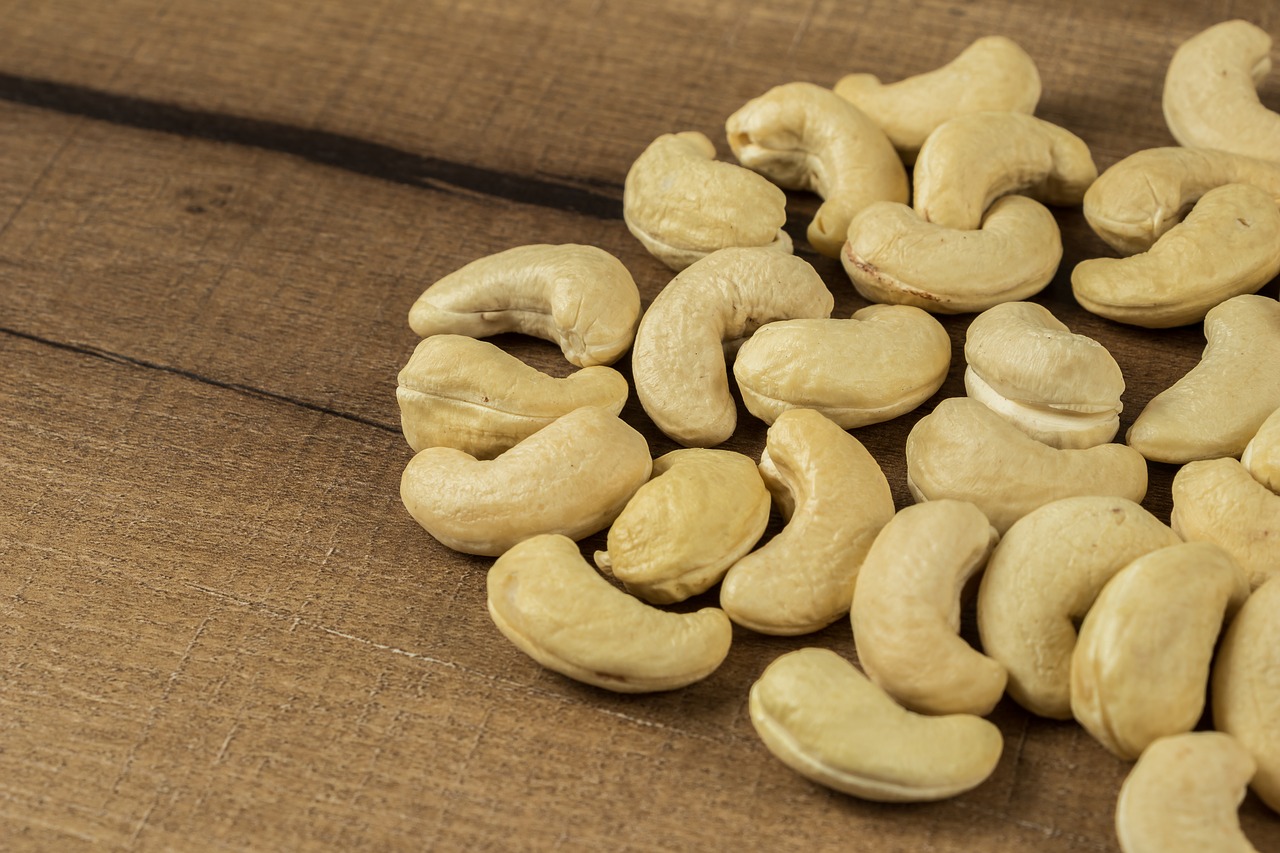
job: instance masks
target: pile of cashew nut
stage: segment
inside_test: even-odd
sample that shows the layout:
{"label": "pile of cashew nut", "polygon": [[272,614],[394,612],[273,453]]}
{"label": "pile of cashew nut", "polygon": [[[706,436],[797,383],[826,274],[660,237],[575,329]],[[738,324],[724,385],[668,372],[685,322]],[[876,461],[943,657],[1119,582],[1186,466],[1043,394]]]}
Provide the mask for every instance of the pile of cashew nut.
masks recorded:
{"label": "pile of cashew nut", "polygon": [[[621,693],[678,689],[710,675],[728,655],[734,627],[779,636],[808,634],[848,618],[859,665],[829,649],[807,648],[776,658],[749,690],[750,717],[767,750],[805,777],[855,796],[882,801],[935,800],[973,789],[991,775],[1003,751],[1000,731],[984,718],[1006,694],[1033,714],[1078,722],[1110,752],[1136,764],[1120,795],[1115,826],[1124,850],[1250,849],[1234,814],[1248,784],[1271,809],[1280,810],[1280,302],[1254,293],[1280,272],[1280,117],[1260,107],[1253,86],[1271,43],[1256,26],[1233,20],[1192,38],[1172,57],[1163,108],[1178,146],[1134,153],[1100,174],[1081,138],[1033,115],[1041,89],[1034,61],[1008,38],[981,38],[945,67],[891,84],[857,73],[829,88],[798,82],[775,87],[727,117],[726,138],[741,166],[716,160],[714,143],[697,131],[661,135],[638,156],[624,183],[625,227],[675,275],[644,312],[633,276],[614,256],[588,245],[527,245],[479,259],[433,283],[411,307],[409,324],[423,339],[398,377],[404,435],[414,452],[400,483],[405,508],[436,540],[460,552],[497,557],[488,572],[488,609],[499,632],[538,663],[571,678]],[[1122,256],[1081,261],[1070,277],[1081,306],[1111,320],[1155,329],[1203,321],[1207,345],[1198,365],[1148,404],[1118,444],[1124,378],[1111,353],[1032,302],[1063,258],[1058,224],[1046,205],[1082,205],[1089,225]],[[937,400],[907,436],[906,485],[917,504],[897,511],[882,467],[850,430],[901,416],[936,396],[951,366],[952,344],[935,314],[974,313],[963,344],[965,396]],[[815,268],[792,253],[782,189],[814,191],[823,199],[806,233],[816,252],[839,260],[857,292],[876,305],[833,319],[834,297]],[[506,331],[548,338],[581,370],[557,380],[480,339]],[[654,459],[644,436],[620,417],[630,383],[614,365],[627,353],[634,392],[653,425],[683,447]],[[1143,508],[1149,460],[1179,464],[1168,525]],[[770,426],[760,460],[720,447],[737,429],[736,386],[747,411]],[[981,652],[958,633],[965,585],[974,586]],[[718,587],[719,608],[662,610]],[[588,561],[576,540],[607,530],[607,546]],[[762,543],[772,508],[783,516],[782,530]],[[1208,702],[1217,732],[1194,732]]]}

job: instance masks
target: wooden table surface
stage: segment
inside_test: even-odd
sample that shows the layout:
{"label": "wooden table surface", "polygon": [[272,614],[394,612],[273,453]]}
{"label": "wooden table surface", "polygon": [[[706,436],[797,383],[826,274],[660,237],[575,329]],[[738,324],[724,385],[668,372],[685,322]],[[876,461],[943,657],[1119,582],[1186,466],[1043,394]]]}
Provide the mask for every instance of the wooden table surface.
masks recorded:
{"label": "wooden table surface", "polygon": [[[996,773],[974,792],[936,804],[881,806],[830,792],[795,775],[764,750],[746,716],[747,687],[774,656],[811,643],[854,654],[846,620],[808,638],[773,639],[738,629],[728,661],[707,681],[666,695],[614,696],[542,670],[499,635],[484,609],[485,560],[440,547],[401,508],[397,483],[411,453],[400,434],[394,377],[416,343],[405,314],[427,284],[472,259],[519,243],[590,242],[616,254],[634,274],[647,305],[671,275],[629,236],[621,219],[621,184],[632,159],[659,133],[697,128],[711,136],[727,159],[723,119],[774,84],[870,71],[890,80],[938,67],[982,34],[1009,34],[1037,60],[1045,88],[1038,114],[1083,136],[1102,168],[1139,149],[1172,143],[1159,109],[1164,67],[1177,44],[1216,21],[1241,16],[1280,36],[1280,10],[1268,0],[1192,4],[994,0],[712,2],[708,0],[549,0],[525,3],[401,0],[0,0],[0,752],[0,849],[279,850],[1114,850],[1113,801],[1127,769],[1074,724],[1035,719],[1006,699],[993,714],[1007,741]],[[1058,210],[1066,251],[1057,279],[1038,300],[1112,350],[1128,380],[1123,430],[1149,399],[1196,363],[1203,341],[1199,326],[1157,333],[1125,328],[1085,314],[1071,299],[1068,274],[1077,260],[1111,253],[1074,210]],[[944,320],[956,348],[945,390],[918,413],[856,433],[882,462],[900,507],[908,503],[902,447],[910,426],[941,397],[960,394],[965,317]],[[814,256],[801,239],[814,200],[795,193],[791,231],[836,295],[837,316],[863,305],[836,262]],[[1240,818],[1259,849],[1280,849],[1280,821],[1250,794]],[[552,345],[507,336],[502,345],[559,376],[570,370]],[[1148,507],[1167,520],[1172,467],[1153,464]],[[727,447],[758,455],[765,428],[746,413]],[[650,438],[654,456],[671,448],[632,399],[623,416]],[[1280,106],[1280,77],[1263,84],[1264,102]]]}

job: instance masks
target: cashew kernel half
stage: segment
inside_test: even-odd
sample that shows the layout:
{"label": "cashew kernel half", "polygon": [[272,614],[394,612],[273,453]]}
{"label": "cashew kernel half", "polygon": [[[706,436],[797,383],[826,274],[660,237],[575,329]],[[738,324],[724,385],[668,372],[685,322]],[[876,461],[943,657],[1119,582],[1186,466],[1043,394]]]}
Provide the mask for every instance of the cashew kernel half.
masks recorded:
{"label": "cashew kernel half", "polygon": [[1211,542],[1224,548],[1247,572],[1252,586],[1258,587],[1271,576],[1280,575],[1280,497],[1254,478],[1240,462],[1232,457],[1191,462],[1185,465],[1175,475],[1172,487],[1173,508],[1171,518],[1172,526],[1184,539]]}
{"label": "cashew kernel half", "polygon": [[1280,408],[1277,408],[1265,421],[1247,445],[1240,460],[1253,477],[1273,492],[1280,495]]}

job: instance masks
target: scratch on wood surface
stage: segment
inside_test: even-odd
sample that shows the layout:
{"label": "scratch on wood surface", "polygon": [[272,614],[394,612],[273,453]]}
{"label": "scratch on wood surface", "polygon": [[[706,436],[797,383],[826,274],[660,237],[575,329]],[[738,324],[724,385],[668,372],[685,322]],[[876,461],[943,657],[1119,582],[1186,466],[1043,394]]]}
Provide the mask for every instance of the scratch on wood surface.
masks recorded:
{"label": "scratch on wood surface", "polygon": [[989,818],[1034,831],[1045,836],[1046,839],[1062,838],[1090,849],[1110,852],[1113,848],[1092,838],[1074,833],[1068,832],[1056,827],[1013,817],[1003,812],[970,803],[959,798],[952,801],[957,808],[969,810]]}
{"label": "scratch on wood surface", "polygon": [[145,828],[160,799],[160,793],[158,790],[132,832],[126,846],[131,849],[135,847],[137,841],[142,832]]}
{"label": "scratch on wood surface", "polygon": [[234,736],[237,732],[239,728],[239,721],[233,723],[221,744],[213,763],[215,766],[223,762],[227,753],[229,747]]}
{"label": "scratch on wood surface", "polygon": [[42,820],[34,815],[31,810],[26,810],[19,814],[8,811],[0,811],[0,819],[27,826],[36,827],[72,837],[92,843],[97,844],[101,839],[87,833],[49,821]]}
{"label": "scratch on wood surface", "polygon": [[1022,754],[1026,741],[1030,718],[1024,717],[1021,726],[1017,743],[1013,751],[1013,767],[1007,796],[1005,802],[1006,808],[1012,803],[1017,789],[1017,782],[1022,761]]}
{"label": "scratch on wood surface", "polygon": [[786,55],[786,59],[789,63],[794,57],[804,36],[808,30],[811,23],[814,17],[819,0],[813,0],[798,23]]}

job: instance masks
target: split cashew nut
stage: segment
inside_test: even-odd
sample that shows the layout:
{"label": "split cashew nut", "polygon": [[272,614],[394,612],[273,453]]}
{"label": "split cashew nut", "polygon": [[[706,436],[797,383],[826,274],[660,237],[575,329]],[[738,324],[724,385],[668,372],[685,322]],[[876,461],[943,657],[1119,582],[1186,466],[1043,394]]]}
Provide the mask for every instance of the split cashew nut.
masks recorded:
{"label": "split cashew nut", "polygon": [[1254,478],[1240,462],[1231,457],[1187,463],[1176,473],[1172,487],[1173,508],[1171,518],[1172,526],[1184,539],[1211,542],[1224,548],[1247,572],[1252,586],[1258,587],[1271,576],[1280,575],[1280,497]]}

